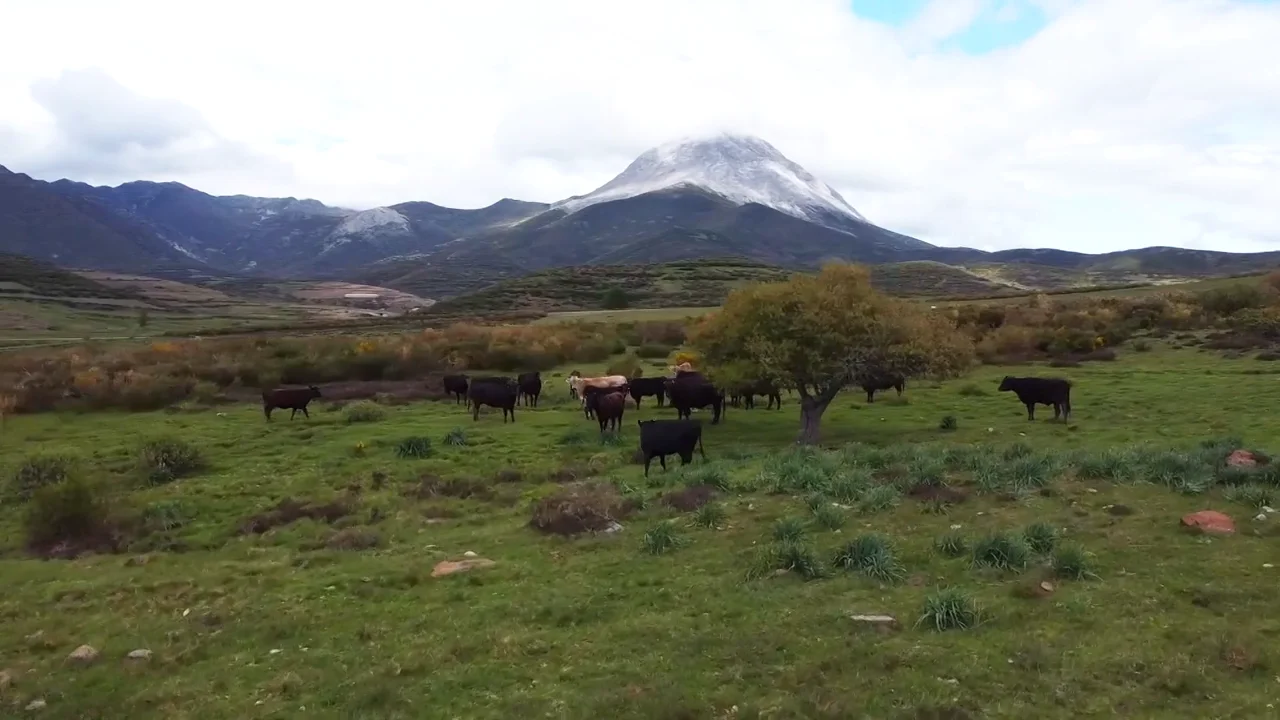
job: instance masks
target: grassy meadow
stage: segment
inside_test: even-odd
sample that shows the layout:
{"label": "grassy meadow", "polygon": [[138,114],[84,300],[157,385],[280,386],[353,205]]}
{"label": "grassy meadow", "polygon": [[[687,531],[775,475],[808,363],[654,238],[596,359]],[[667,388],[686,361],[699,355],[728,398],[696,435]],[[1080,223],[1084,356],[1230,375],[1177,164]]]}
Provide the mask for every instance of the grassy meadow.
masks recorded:
{"label": "grassy meadow", "polygon": [[[793,449],[799,413],[793,396],[778,411],[729,409],[724,423],[703,428],[708,461],[644,475],[633,461],[640,418],[675,417],[671,408],[628,409],[619,439],[604,441],[566,396],[562,367],[548,373],[541,408],[518,410],[515,425],[486,407],[478,423],[451,401],[312,403],[310,420],[280,411],[267,424],[257,404],[238,403],[155,412],[51,412],[9,417],[0,433],[0,482],[8,483],[33,454],[64,456],[76,472],[108,486],[116,515],[130,519],[124,552],[50,561],[29,556],[25,544],[28,505],[9,492],[0,508],[0,715],[57,718],[882,718],[1267,717],[1280,699],[1274,592],[1280,515],[1256,521],[1263,505],[1280,506],[1280,485],[1270,467],[1251,473],[1224,468],[1227,451],[1277,445],[1280,365],[1154,343],[1148,353],[1121,348],[1118,360],[1063,368],[985,366],[948,383],[911,382],[902,398],[882,392],[870,406],[857,388],[842,394],[825,415],[823,450]],[[528,524],[539,500],[565,492],[610,497],[621,530],[568,538],[538,532]],[[1005,373],[1065,376],[1074,381],[1072,422],[1029,421],[1014,396],[994,390]],[[202,458],[176,479],[140,462],[140,445],[162,436],[192,445]],[[1183,513],[1221,509],[1236,520],[1235,536],[1197,536],[1178,528]],[[434,565],[471,552],[495,565],[433,578]],[[850,618],[858,614],[892,614],[899,626],[882,631]],[[91,664],[66,659],[82,643],[101,652]]]}

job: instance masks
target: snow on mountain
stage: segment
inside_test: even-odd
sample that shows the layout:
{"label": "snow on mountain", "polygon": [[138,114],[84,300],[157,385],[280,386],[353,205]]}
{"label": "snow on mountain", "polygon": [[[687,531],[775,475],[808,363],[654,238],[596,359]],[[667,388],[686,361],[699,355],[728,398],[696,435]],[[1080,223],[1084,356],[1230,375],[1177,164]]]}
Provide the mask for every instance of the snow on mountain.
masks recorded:
{"label": "snow on mountain", "polygon": [[595,204],[622,199],[680,186],[694,186],[721,196],[737,204],[757,203],[802,219],[825,224],[823,216],[832,214],[865,223],[866,219],[844,200],[835,190],[783,155],[769,143],[756,137],[723,133],[714,136],[687,138],[655,147],[642,154],[614,179],[587,195],[573,197],[552,206],[571,213]]}
{"label": "snow on mountain", "polygon": [[398,211],[387,207],[378,207],[372,209],[353,213],[345,218],[325,239],[323,252],[327,252],[336,247],[355,240],[374,240],[381,237],[409,235],[413,233],[408,219]]}

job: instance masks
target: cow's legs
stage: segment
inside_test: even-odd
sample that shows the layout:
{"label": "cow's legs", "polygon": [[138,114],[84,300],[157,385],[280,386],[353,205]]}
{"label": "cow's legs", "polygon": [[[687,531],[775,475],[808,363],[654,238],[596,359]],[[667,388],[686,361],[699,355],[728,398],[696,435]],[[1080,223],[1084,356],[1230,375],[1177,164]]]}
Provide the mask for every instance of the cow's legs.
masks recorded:
{"label": "cow's legs", "polygon": [[302,410],[304,413],[304,417],[309,420],[309,414],[308,410],[306,406],[303,406]]}
{"label": "cow's legs", "polygon": [[1028,420],[1033,422],[1034,418],[1034,403],[1026,403],[1027,410],[1028,414]]}

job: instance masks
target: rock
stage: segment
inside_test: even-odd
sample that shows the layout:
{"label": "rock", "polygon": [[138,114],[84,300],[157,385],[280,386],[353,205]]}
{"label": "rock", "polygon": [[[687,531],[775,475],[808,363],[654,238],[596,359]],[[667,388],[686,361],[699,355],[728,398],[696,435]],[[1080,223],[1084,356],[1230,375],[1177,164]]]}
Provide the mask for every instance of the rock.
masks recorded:
{"label": "rock", "polygon": [[153,653],[148,649],[136,649],[128,653],[127,659],[139,661],[145,661],[150,659]]}
{"label": "rock", "polygon": [[1181,525],[1203,533],[1216,534],[1231,534],[1235,532],[1234,523],[1230,517],[1220,512],[1207,510],[1194,513],[1183,516],[1181,520]]}
{"label": "rock", "polygon": [[1227,458],[1226,463],[1228,466],[1241,467],[1254,467],[1258,465],[1258,461],[1252,452],[1243,449],[1239,449],[1232,452]]}
{"label": "rock", "polygon": [[26,711],[37,711],[46,707],[47,703],[42,699],[37,698],[29,702],[26,706]]}
{"label": "rock", "polygon": [[97,659],[99,652],[94,648],[88,645],[82,645],[73,650],[68,656],[66,660],[82,664],[89,664]]}
{"label": "rock", "polygon": [[1260,513],[1254,517],[1254,521],[1264,521],[1268,519],[1267,513]]}
{"label": "rock", "polygon": [[1047,593],[1051,593],[1054,591],[1055,587],[1050,581],[1044,581],[1040,583],[1040,589]]}
{"label": "rock", "polygon": [[1276,510],[1268,506],[1264,506],[1260,509],[1263,513],[1272,514],[1276,512]]}
{"label": "rock", "polygon": [[14,684],[14,675],[12,671],[5,669],[7,670],[0,671],[0,694],[6,691]]}
{"label": "rock", "polygon": [[482,558],[469,558],[459,561],[442,561],[436,564],[431,574],[432,577],[441,577],[460,572],[467,572],[473,569],[490,567],[496,564],[494,561]]}
{"label": "rock", "polygon": [[857,614],[851,616],[851,620],[862,625],[875,628],[878,632],[889,632],[898,629],[900,626],[895,617],[889,615],[877,614]]}
{"label": "rock", "polygon": [[476,553],[472,551],[467,551],[463,553],[464,557],[469,558],[473,558],[478,557]]}
{"label": "rock", "polygon": [[615,521],[612,521],[608,527],[603,530],[604,533],[615,533],[620,531],[624,529],[623,526]]}

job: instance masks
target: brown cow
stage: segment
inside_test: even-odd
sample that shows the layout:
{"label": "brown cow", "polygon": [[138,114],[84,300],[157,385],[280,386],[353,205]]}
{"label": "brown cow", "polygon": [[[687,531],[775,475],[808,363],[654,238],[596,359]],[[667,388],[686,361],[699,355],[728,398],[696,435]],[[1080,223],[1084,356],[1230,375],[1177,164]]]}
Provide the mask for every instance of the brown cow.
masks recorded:
{"label": "brown cow", "polygon": [[619,432],[626,405],[626,392],[611,392],[611,393],[592,394],[592,403],[594,412],[599,425],[602,436],[608,427],[612,429],[615,433]]}

